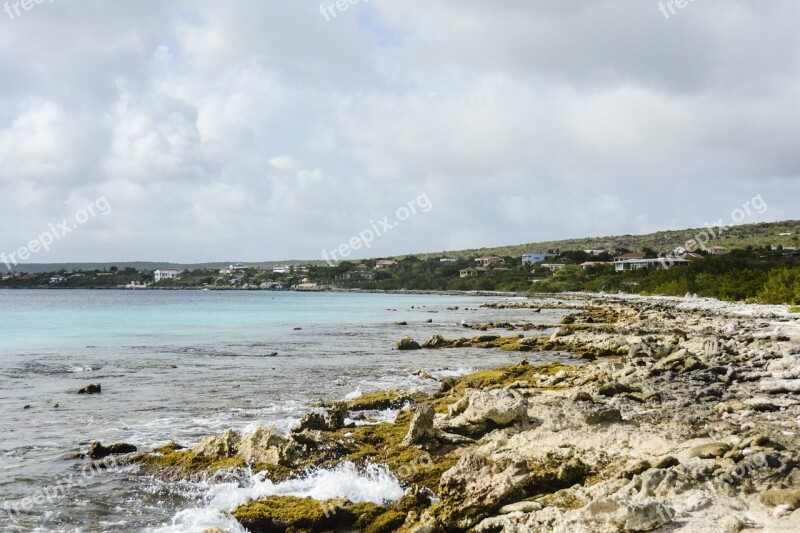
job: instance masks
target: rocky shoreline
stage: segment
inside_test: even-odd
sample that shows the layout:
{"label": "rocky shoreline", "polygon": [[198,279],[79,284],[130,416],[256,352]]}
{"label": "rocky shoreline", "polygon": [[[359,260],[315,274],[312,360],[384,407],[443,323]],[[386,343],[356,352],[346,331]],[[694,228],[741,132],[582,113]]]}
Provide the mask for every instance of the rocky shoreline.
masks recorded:
{"label": "rocky shoreline", "polygon": [[[530,309],[530,322],[522,324],[477,324],[468,326],[485,334],[461,339],[401,339],[398,350],[457,350],[465,347],[527,352],[566,352],[574,355],[576,365],[515,365],[442,381],[436,393],[393,391],[365,394],[354,400],[327,404],[318,412],[308,414],[287,437],[263,426],[248,436],[230,430],[187,449],[175,444],[128,458],[144,474],[170,479],[198,478],[246,466],[277,483],[306,476],[311,469],[384,465],[405,490],[398,500],[379,503],[272,496],[248,502],[230,512],[249,531],[485,532],[748,531],[800,531],[800,437],[800,318],[779,306],[755,306],[696,299],[620,297],[577,294],[559,295],[564,307],[574,309],[550,335],[541,336],[536,318],[541,299],[487,305]],[[398,409],[396,421],[356,426],[351,422],[376,409]]]}

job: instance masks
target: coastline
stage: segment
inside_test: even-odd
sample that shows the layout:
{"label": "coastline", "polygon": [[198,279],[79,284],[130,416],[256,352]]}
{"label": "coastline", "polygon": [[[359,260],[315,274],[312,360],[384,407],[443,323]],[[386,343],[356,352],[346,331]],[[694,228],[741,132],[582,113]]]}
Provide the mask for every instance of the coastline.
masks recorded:
{"label": "coastline", "polygon": [[[286,437],[264,427],[247,436],[229,432],[208,438],[191,448],[172,446],[130,458],[144,474],[176,479],[249,466],[278,485],[309,478],[309,467],[325,472],[376,468],[402,490],[398,497],[373,502],[347,492],[322,501],[289,494],[264,494],[220,511],[253,531],[356,530],[371,531],[649,531],[653,530],[738,531],[760,526],[767,532],[800,528],[800,476],[793,466],[800,462],[800,400],[800,321],[783,306],[727,303],[708,299],[562,293],[495,305],[531,308],[530,323],[503,325],[515,331],[499,331],[498,325],[470,325],[486,333],[460,339],[412,339],[398,345],[417,350],[500,349],[518,353],[558,351],[574,354],[577,365],[532,366],[525,363],[441,381],[439,391],[431,395],[398,391],[375,393],[324,405],[324,412],[311,413]],[[548,299],[569,300],[576,308],[549,337],[522,334],[535,328],[536,311]],[[396,411],[396,420],[369,425],[351,425],[376,409]],[[523,295],[489,293],[484,296],[502,298]]]}

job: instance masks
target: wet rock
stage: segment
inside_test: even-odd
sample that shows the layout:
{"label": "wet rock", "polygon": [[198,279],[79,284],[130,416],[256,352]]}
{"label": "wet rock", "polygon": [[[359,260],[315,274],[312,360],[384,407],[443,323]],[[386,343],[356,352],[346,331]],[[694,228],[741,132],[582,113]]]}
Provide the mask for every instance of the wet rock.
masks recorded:
{"label": "wet rock", "polygon": [[414,350],[419,350],[422,348],[417,341],[410,337],[406,336],[399,341],[396,346],[397,350],[405,351]]}
{"label": "wet rock", "polygon": [[237,453],[243,460],[249,464],[254,464],[275,465],[280,464],[282,456],[282,450],[287,446],[287,440],[277,435],[274,428],[268,428],[260,424],[254,433],[245,436],[239,441]]}
{"label": "wet rock", "polygon": [[399,321],[394,323],[396,324],[394,325],[401,326],[406,326],[409,324],[405,321]]}
{"label": "wet rock", "polygon": [[237,432],[232,429],[228,429],[222,435],[206,437],[192,449],[198,456],[205,457],[232,457],[236,455],[241,441],[241,437]]}
{"label": "wet rock", "polygon": [[294,430],[298,433],[307,430],[328,431],[328,423],[324,414],[313,412],[312,413],[308,413],[302,418],[299,426]]}
{"label": "wet rock", "polygon": [[436,435],[434,427],[434,417],[435,413],[433,405],[428,404],[420,404],[417,407],[408,432],[401,443],[402,446],[423,445],[434,440]]}
{"label": "wet rock", "polygon": [[346,402],[335,402],[326,406],[326,415],[325,420],[328,431],[336,431],[344,427],[346,418],[348,413],[348,406]]}
{"label": "wet rock", "polygon": [[103,446],[100,442],[96,441],[91,444],[87,455],[93,459],[101,459],[113,455],[122,455],[136,452],[138,447],[125,443],[115,443],[108,446]]}
{"label": "wet rock", "polygon": [[429,349],[441,348],[449,345],[448,341],[440,335],[434,335],[424,343],[423,347]]}
{"label": "wet rock", "polygon": [[88,395],[101,393],[101,384],[90,384],[78,390],[78,394],[86,394]]}

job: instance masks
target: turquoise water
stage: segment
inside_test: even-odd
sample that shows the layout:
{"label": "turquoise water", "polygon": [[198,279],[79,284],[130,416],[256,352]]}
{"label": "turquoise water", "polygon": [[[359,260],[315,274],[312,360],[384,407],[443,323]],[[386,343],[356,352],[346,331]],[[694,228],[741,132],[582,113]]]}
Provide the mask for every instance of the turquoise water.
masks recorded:
{"label": "turquoise water", "polygon": [[[66,495],[34,505],[24,513],[3,513],[1,509],[18,507],[26,496],[34,497],[86,464],[64,458],[71,452],[86,450],[91,441],[135,443],[142,451],[175,440],[186,446],[229,427],[245,432],[261,422],[286,432],[320,400],[340,399],[352,393],[387,388],[435,388],[438,383],[412,375],[420,368],[440,377],[518,361],[520,356],[497,350],[449,350],[399,353],[392,347],[405,334],[422,341],[437,333],[449,338],[472,335],[461,322],[533,321],[556,324],[566,311],[551,309],[533,317],[525,310],[488,311],[479,307],[490,298],[458,296],[208,291],[0,291],[0,411],[0,530],[86,532],[93,531],[197,531],[197,524],[183,524],[180,511],[201,505],[208,494],[208,485],[160,482],[118,469],[71,486]],[[102,383],[102,395],[78,396],[76,390],[90,383]]]}

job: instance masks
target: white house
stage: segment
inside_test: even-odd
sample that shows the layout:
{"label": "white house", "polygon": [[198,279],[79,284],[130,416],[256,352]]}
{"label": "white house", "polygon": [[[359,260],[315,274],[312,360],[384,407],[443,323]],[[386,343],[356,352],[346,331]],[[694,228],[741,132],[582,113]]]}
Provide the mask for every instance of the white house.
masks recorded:
{"label": "white house", "polygon": [[642,269],[647,268],[657,268],[667,270],[675,266],[683,266],[689,263],[688,259],[676,257],[661,257],[649,259],[631,259],[615,260],[614,265],[617,272]]}
{"label": "white house", "polygon": [[273,267],[273,273],[280,274],[290,274],[291,272],[291,266],[285,265],[283,266],[277,266]]}
{"label": "white house", "polygon": [[159,269],[154,272],[155,278],[155,282],[157,283],[163,280],[178,279],[183,272],[183,270],[175,269]]}
{"label": "white house", "polygon": [[59,275],[55,275],[50,278],[50,284],[58,284],[66,282],[68,280],[63,276]]}

